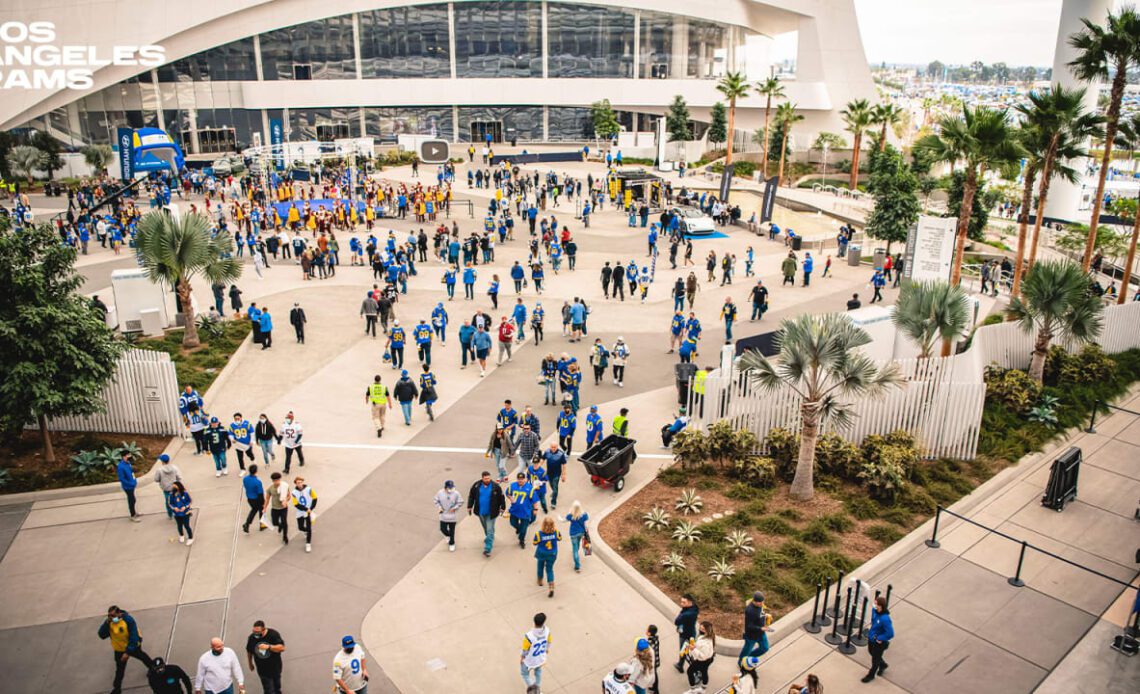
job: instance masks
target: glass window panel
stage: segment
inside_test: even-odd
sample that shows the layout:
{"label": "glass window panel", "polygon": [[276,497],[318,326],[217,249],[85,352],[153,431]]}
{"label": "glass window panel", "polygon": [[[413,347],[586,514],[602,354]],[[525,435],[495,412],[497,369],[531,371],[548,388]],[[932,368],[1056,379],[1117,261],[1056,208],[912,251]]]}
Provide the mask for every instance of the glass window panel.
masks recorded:
{"label": "glass window panel", "polygon": [[159,83],[203,81],[248,81],[257,80],[253,38],[248,37],[222,46],[216,47],[172,62],[157,68]]}
{"label": "glass window panel", "polygon": [[365,108],[365,136],[376,138],[378,142],[395,142],[399,134],[425,134],[451,140],[453,131],[451,106],[435,107]]}
{"label": "glass window panel", "polygon": [[688,61],[687,76],[703,79],[715,77],[717,73],[715,66],[718,53],[723,58],[725,54],[724,50],[727,45],[727,26],[719,24],[691,19],[689,19]]}
{"label": "glass window panel", "polygon": [[[512,135],[521,141],[541,141],[543,137],[542,129],[543,113],[542,106],[519,106],[509,107],[475,106],[466,107],[459,108],[459,141],[472,141],[472,123],[484,124],[480,127],[480,132],[493,132],[495,137],[504,141],[511,139]],[[493,123],[501,125],[492,127]]]}
{"label": "glass window panel", "polygon": [[627,78],[633,76],[633,48],[634,18],[632,14],[618,9],[550,3],[547,8],[548,28],[548,75],[553,78]]}
{"label": "glass window panel", "polygon": [[355,57],[354,53],[351,15],[345,15],[288,27],[262,34],[260,40],[264,80],[296,80],[294,65],[309,65],[309,79],[350,79],[355,77]]}
{"label": "glass window panel", "polygon": [[360,35],[363,78],[450,78],[450,67],[447,4],[373,10],[360,13]]}
{"label": "glass window panel", "polygon": [[664,79],[669,77],[673,59],[673,17],[670,15],[652,12],[645,12],[641,14],[640,78]]}
{"label": "glass window panel", "polygon": [[542,77],[541,5],[536,2],[499,1],[490,1],[455,3],[456,66],[458,77],[488,77],[495,78]]}
{"label": "glass window panel", "polygon": [[568,141],[587,140],[593,138],[591,115],[589,108],[573,107],[552,107],[548,107],[548,135],[550,141]]}

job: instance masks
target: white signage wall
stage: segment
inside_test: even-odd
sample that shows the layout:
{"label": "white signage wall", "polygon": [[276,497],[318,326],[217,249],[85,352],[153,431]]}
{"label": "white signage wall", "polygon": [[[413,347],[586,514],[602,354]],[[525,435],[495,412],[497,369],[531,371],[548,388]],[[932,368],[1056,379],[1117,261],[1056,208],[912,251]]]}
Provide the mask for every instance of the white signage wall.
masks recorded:
{"label": "white signage wall", "polygon": [[937,217],[921,215],[916,226],[908,234],[906,249],[905,276],[916,281],[932,279],[948,280],[955,248],[955,235],[958,219],[951,217]]}

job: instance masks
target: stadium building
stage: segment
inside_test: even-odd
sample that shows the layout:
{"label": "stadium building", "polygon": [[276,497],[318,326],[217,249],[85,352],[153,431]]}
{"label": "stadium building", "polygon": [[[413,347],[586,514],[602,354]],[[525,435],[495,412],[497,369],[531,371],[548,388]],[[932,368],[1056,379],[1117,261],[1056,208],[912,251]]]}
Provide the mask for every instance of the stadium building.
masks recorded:
{"label": "stadium building", "polygon": [[[574,0],[463,0],[427,2],[400,0],[231,0],[99,2],[94,0],[9,0],[0,7],[0,21],[27,23],[32,20],[54,23],[54,45],[88,47],[96,55],[109,55],[119,46],[159,45],[165,62],[155,66],[111,65],[92,69],[90,88],[5,89],[0,105],[0,128],[44,127],[67,144],[113,143],[117,127],[157,127],[168,131],[190,155],[231,151],[270,140],[270,123],[279,120],[289,141],[366,137],[388,142],[401,133],[432,134],[457,142],[473,140],[578,141],[590,139],[589,104],[607,97],[627,130],[648,130],[677,94],[685,97],[695,121],[707,120],[710,107],[721,98],[714,85],[727,70],[744,71],[753,82],[776,72],[771,55],[778,40],[794,47],[795,61],[781,67],[788,97],[807,118],[797,129],[806,137],[820,130],[840,131],[838,112],[851,98],[874,96],[852,0]],[[738,104],[738,139],[763,125],[763,100],[754,94]]]}

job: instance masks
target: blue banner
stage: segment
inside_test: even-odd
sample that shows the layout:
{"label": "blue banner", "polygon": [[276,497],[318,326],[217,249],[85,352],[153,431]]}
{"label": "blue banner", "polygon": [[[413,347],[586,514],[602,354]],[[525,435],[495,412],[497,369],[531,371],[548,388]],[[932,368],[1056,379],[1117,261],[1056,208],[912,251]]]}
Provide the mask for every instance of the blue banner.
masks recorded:
{"label": "blue banner", "polygon": [[284,141],[283,134],[283,123],[282,119],[270,119],[269,123],[270,135],[270,144],[272,149],[275,168],[282,171],[285,167],[285,160],[283,148]]}
{"label": "blue banner", "polygon": [[133,159],[133,130],[130,128],[118,128],[116,137],[120,166],[121,180],[126,182],[132,180],[134,172]]}

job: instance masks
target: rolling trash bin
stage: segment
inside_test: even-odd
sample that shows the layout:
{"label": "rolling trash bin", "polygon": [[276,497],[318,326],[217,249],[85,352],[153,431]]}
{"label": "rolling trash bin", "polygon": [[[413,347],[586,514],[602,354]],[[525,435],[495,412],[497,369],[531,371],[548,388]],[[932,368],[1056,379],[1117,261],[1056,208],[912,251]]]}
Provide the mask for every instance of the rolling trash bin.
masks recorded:
{"label": "rolling trash bin", "polygon": [[847,249],[847,261],[849,266],[859,266],[861,261],[861,245],[857,244],[850,244]]}
{"label": "rolling trash bin", "polygon": [[615,492],[620,492],[624,487],[624,480],[637,456],[634,447],[636,440],[613,434],[605,437],[602,441],[585,451],[579,458],[595,486],[606,488],[612,486]]}

